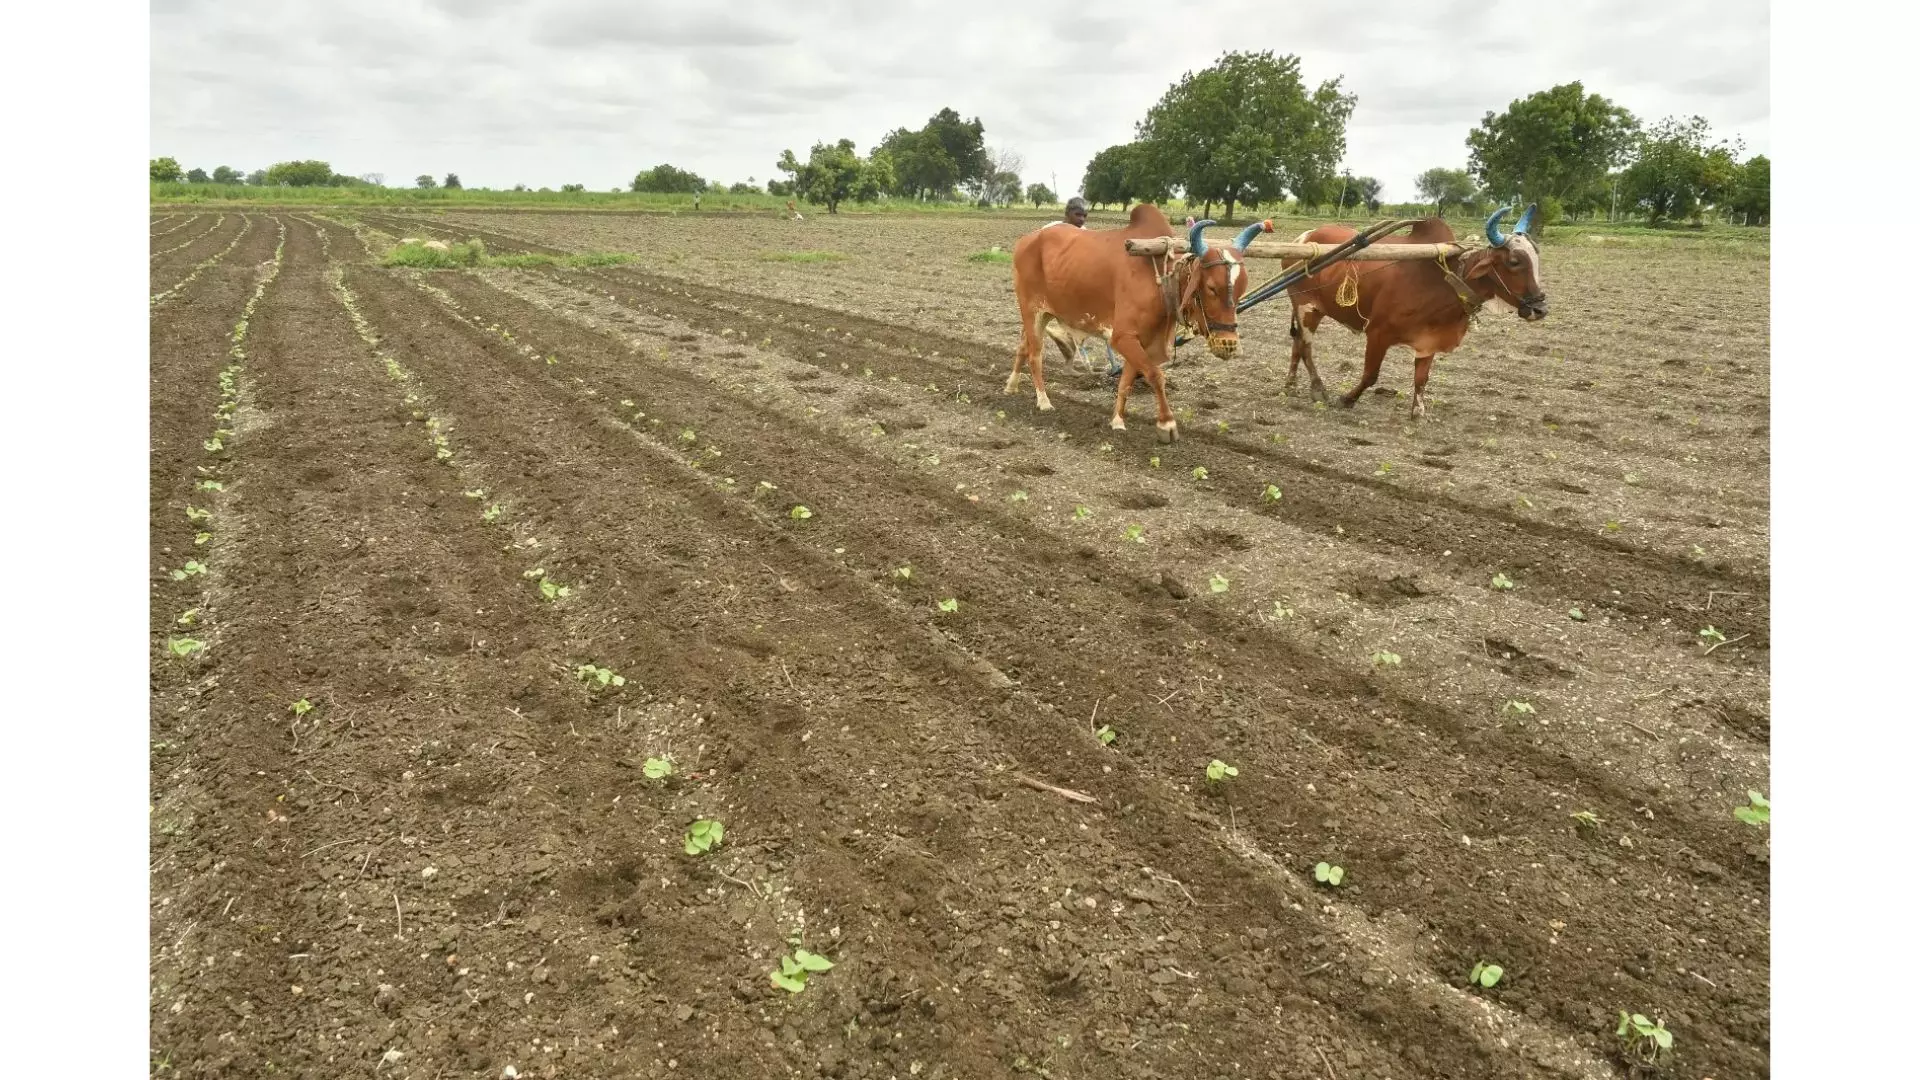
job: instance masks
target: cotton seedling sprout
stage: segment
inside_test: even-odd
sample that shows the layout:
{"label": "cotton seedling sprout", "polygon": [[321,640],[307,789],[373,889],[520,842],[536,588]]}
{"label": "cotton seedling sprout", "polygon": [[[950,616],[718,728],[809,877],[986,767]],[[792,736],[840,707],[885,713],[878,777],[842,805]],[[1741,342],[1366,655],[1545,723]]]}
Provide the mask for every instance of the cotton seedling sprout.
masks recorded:
{"label": "cotton seedling sprout", "polygon": [[626,679],[609,668],[597,666],[590,663],[577,666],[575,670],[577,678],[602,688],[610,686],[617,687],[624,686]]}
{"label": "cotton seedling sprout", "polygon": [[1077,520],[1084,520],[1092,516],[1092,511],[1087,507],[1083,505],[1077,505],[1072,516]]}
{"label": "cotton seedling sprout", "polygon": [[771,973],[771,981],[775,986],[797,994],[805,989],[809,973],[824,972],[833,968],[834,964],[826,958],[797,947],[793,953],[781,956],[779,969]]}
{"label": "cotton seedling sprout", "polygon": [[910,580],[912,576],[912,568],[910,564],[901,566],[893,571],[893,576],[901,580]]}
{"label": "cotton seedling sprout", "polygon": [[1518,700],[1507,700],[1503,707],[1503,712],[1509,712],[1520,715],[1534,715],[1537,711],[1534,705],[1529,702]]}
{"label": "cotton seedling sprout", "polygon": [[170,571],[171,578],[176,581],[184,581],[187,577],[195,575],[203,575],[207,572],[204,564],[190,559],[185,564],[183,568]]}
{"label": "cotton seedling sprout", "polygon": [[1490,989],[1499,982],[1504,973],[1504,969],[1499,965],[1481,961],[1475,964],[1468,977],[1470,985],[1476,984],[1484,988]]}
{"label": "cotton seedling sprout", "polygon": [[1673,1036],[1664,1026],[1664,1021],[1652,1021],[1642,1014],[1630,1014],[1622,1009],[1616,1034],[1626,1045],[1627,1051],[1648,1064],[1654,1064],[1673,1047]]}
{"label": "cotton seedling sprout", "polygon": [[1223,575],[1216,573],[1209,579],[1210,591],[1217,594],[1227,592],[1230,586],[1229,580]]}
{"label": "cotton seedling sprout", "polygon": [[659,780],[671,775],[674,771],[671,759],[666,757],[648,757],[643,764],[643,774],[650,779]]}
{"label": "cotton seedling sprout", "polygon": [[1117,734],[1110,725],[1102,725],[1095,733],[1097,739],[1104,745],[1111,745],[1117,738]]}
{"label": "cotton seedling sprout", "polygon": [[957,612],[959,605],[957,598],[947,598],[949,599],[940,600],[937,605],[939,610],[945,613],[952,613]]}
{"label": "cotton seedling sprout", "polygon": [[1205,774],[1209,782],[1220,783],[1226,779],[1237,776],[1237,768],[1218,759],[1213,759],[1206,768]]}
{"label": "cotton seedling sprout", "polygon": [[1571,813],[1570,818],[1575,821],[1578,827],[1597,833],[1603,820],[1590,810],[1584,810]]}
{"label": "cotton seedling sprout", "polygon": [[789,512],[791,518],[795,520],[804,520],[812,517],[813,513],[810,509],[803,505],[796,505]]}
{"label": "cotton seedling sprout", "polygon": [[1023,490],[1016,490],[1010,497],[1010,501],[1015,502],[1022,502],[1029,501],[1029,496],[1027,492]]}
{"label": "cotton seedling sprout", "polygon": [[692,822],[684,839],[684,849],[688,855],[698,855],[708,851],[722,842],[724,835],[724,827],[721,821],[717,820],[702,819]]}
{"label": "cotton seedling sprout", "polygon": [[1344,868],[1324,861],[1316,864],[1314,871],[1315,881],[1337,887],[1344,881]]}
{"label": "cotton seedling sprout", "polygon": [[1203,481],[1208,479],[1208,470],[1203,466],[1196,466],[1192,471],[1193,478],[1197,481]]}
{"label": "cotton seedling sprout", "polygon": [[1390,667],[1399,666],[1402,662],[1402,658],[1397,654],[1387,650],[1378,650],[1372,656],[1372,663],[1376,666],[1386,666]]}
{"label": "cotton seedling sprout", "polygon": [[1735,808],[1733,814],[1739,820],[1755,828],[1770,823],[1770,801],[1758,791],[1750,789],[1747,793],[1749,798],[1749,805]]}
{"label": "cotton seedling sprout", "polygon": [[1497,573],[1492,579],[1492,587],[1499,590],[1510,590],[1514,588],[1514,583],[1508,576],[1503,573]]}
{"label": "cotton seedling sprout", "polygon": [[1144,527],[1138,524],[1131,524],[1126,527],[1124,535],[1128,539],[1134,542],[1143,544],[1146,542],[1144,538]]}
{"label": "cotton seedling sprout", "polygon": [[1260,497],[1264,501],[1277,503],[1282,497],[1282,493],[1280,488],[1272,484],[1267,484],[1262,492]]}
{"label": "cotton seedling sprout", "polygon": [[1698,636],[1705,642],[1716,644],[1723,643],[1726,639],[1725,633],[1711,625],[1698,631]]}
{"label": "cotton seedling sprout", "polygon": [[288,710],[297,717],[304,716],[314,708],[313,704],[306,698],[302,698],[291,703]]}
{"label": "cotton seedling sprout", "polygon": [[170,637],[167,642],[168,648],[174,656],[183,658],[205,648],[205,643],[199,640],[191,638],[174,638]]}

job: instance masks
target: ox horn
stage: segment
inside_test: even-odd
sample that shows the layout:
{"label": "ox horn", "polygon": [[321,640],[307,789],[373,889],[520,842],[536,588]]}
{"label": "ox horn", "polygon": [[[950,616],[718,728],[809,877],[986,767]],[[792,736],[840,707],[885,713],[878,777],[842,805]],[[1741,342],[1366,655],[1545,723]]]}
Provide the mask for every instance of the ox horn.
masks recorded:
{"label": "ox horn", "polygon": [[1272,231],[1272,221],[1264,220],[1250,225],[1241,232],[1234,242],[1234,246],[1244,252],[1258,234]]}
{"label": "ox horn", "polygon": [[1530,227],[1534,220],[1538,207],[1537,203],[1530,204],[1525,211],[1516,222],[1513,230],[1515,234],[1523,234],[1528,233]]}
{"label": "ox horn", "polygon": [[1499,229],[1499,221],[1511,211],[1512,207],[1508,205],[1498,208],[1486,221],[1485,232],[1490,245],[1494,247],[1503,247],[1508,241],[1508,237],[1502,235]]}
{"label": "ox horn", "polygon": [[1190,251],[1196,256],[1202,255],[1207,251],[1204,235],[1205,228],[1216,223],[1210,218],[1193,223],[1189,232],[1189,243]]}

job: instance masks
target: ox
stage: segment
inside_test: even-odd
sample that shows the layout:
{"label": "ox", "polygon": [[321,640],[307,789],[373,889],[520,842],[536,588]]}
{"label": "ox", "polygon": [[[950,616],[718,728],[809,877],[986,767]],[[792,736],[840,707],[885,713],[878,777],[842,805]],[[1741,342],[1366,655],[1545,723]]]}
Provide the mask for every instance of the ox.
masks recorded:
{"label": "ox", "polygon": [[1172,227],[1158,207],[1142,203],[1132,208],[1127,226],[1113,231],[1043,227],[1018,239],[1013,248],[1014,287],[1021,318],[1021,338],[1004,392],[1015,393],[1023,365],[1030,370],[1039,411],[1053,408],[1046,392],[1043,358],[1045,340],[1051,339],[1069,362],[1088,339],[1102,339],[1123,358],[1110,427],[1124,431],[1126,402],[1136,376],[1146,379],[1157,400],[1157,439],[1168,443],[1177,440],[1177,426],[1167,401],[1163,368],[1170,358],[1173,337],[1177,329],[1204,326],[1209,350],[1224,360],[1238,350],[1236,305],[1249,284],[1241,253],[1257,234],[1272,230],[1270,221],[1248,226],[1230,246],[1208,246],[1202,232],[1212,221],[1195,222],[1189,231],[1190,253],[1156,258],[1128,255],[1125,240],[1172,236]]}
{"label": "ox", "polygon": [[[1527,323],[1545,318],[1548,312],[1538,249],[1527,230],[1538,207],[1530,205],[1507,236],[1498,225],[1512,207],[1500,207],[1485,223],[1489,247],[1434,260],[1336,264],[1291,286],[1293,348],[1285,387],[1291,392],[1300,364],[1305,363],[1314,399],[1327,402],[1327,392],[1313,364],[1313,336],[1324,316],[1366,337],[1364,369],[1359,384],[1339,399],[1342,407],[1350,407],[1376,382],[1385,353],[1397,344],[1409,347],[1415,354],[1412,417],[1425,416],[1425,389],[1434,355],[1456,350],[1484,303],[1512,309]],[[1452,243],[1457,238],[1443,220],[1437,217],[1419,221],[1405,237],[1386,237],[1374,243]],[[1336,245],[1356,235],[1352,228],[1329,224],[1303,234],[1298,241]]]}

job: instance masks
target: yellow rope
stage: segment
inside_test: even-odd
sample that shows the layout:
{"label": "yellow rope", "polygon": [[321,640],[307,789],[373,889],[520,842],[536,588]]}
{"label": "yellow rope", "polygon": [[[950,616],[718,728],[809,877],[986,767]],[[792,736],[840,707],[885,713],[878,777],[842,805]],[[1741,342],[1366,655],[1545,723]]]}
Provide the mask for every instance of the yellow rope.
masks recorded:
{"label": "yellow rope", "polygon": [[1358,302],[1357,274],[1350,265],[1347,272],[1335,294],[1336,303],[1343,307],[1354,307]]}

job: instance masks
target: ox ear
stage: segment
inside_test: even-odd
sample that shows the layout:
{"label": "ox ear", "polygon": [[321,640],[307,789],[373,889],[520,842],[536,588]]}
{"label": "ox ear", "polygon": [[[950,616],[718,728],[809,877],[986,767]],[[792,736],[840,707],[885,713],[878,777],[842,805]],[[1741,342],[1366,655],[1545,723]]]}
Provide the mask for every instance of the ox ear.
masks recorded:
{"label": "ox ear", "polygon": [[1528,233],[1529,229],[1535,218],[1538,208],[1538,204],[1534,203],[1529,205],[1515,224],[1513,230],[1516,235]]}
{"label": "ox ear", "polygon": [[1197,256],[1204,255],[1207,249],[1204,234],[1205,228],[1216,223],[1211,219],[1206,219],[1191,224],[1189,230],[1189,246],[1191,253]]}
{"label": "ox ear", "polygon": [[1497,209],[1487,220],[1485,226],[1486,237],[1492,247],[1503,247],[1509,239],[1500,232],[1499,223],[1512,209],[1511,205],[1504,205]]}

